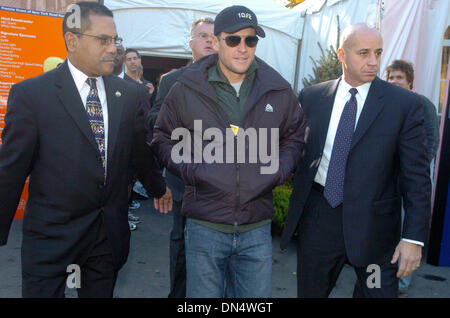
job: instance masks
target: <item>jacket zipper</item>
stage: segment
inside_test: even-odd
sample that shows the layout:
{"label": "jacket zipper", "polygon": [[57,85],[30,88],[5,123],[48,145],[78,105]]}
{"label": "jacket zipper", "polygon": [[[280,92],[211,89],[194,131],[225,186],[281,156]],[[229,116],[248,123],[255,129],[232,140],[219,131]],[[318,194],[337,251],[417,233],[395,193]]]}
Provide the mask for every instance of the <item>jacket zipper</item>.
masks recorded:
{"label": "jacket zipper", "polygon": [[[234,223],[235,233],[239,232],[238,231],[238,221],[237,216],[239,208],[240,194],[240,168],[239,163],[235,162],[236,168],[236,196],[234,214]],[[237,141],[237,138],[235,135],[235,145]]]}
{"label": "jacket zipper", "polygon": [[[237,161],[238,156],[237,151],[237,135],[234,136],[235,155],[236,175],[236,199],[235,206],[234,221],[234,225],[235,233],[238,233],[238,220],[237,215],[239,210],[240,194],[240,167],[238,162]],[[239,104],[239,93],[237,93],[237,101]]]}

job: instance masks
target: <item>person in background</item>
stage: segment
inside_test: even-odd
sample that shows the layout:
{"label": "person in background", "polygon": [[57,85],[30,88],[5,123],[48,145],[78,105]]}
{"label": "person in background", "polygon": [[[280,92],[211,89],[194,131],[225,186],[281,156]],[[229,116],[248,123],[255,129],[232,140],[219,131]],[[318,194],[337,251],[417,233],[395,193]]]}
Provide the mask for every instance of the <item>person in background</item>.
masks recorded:
{"label": "person in background", "polygon": [[[137,229],[137,225],[141,222],[139,217],[130,212],[131,210],[136,209],[140,207],[140,203],[138,201],[132,200],[132,183],[128,187],[129,203],[128,220],[130,231],[133,231]],[[114,63],[113,74],[123,79],[125,75],[124,67],[123,67],[125,55],[125,50],[122,44],[121,44],[116,47],[117,53],[114,59]],[[129,171],[130,175],[130,179],[134,177],[131,176],[134,173],[130,172]],[[141,101],[144,102],[146,101]]]}
{"label": "person in background", "polygon": [[[437,117],[436,108],[430,100],[423,95],[419,94],[424,108],[423,110],[424,114],[424,124],[427,137],[427,147],[428,159],[431,165],[436,155],[439,143],[438,117]],[[390,83],[408,90],[413,90],[414,74],[414,69],[412,63],[404,60],[394,60],[386,69],[386,80]],[[399,278],[399,294],[406,295],[412,279],[412,275],[407,275],[409,276]],[[402,208],[402,224],[404,217],[404,211]]]}
{"label": "person in background", "polygon": [[[435,158],[439,144],[439,128],[436,108],[432,102],[425,96],[421,94],[418,94],[424,107],[424,122],[427,138],[427,148],[428,158],[430,162]],[[412,63],[402,60],[394,60],[386,69],[386,80],[390,83],[411,91],[413,90],[414,74],[414,69]]]}
{"label": "person in background", "polygon": [[[173,223],[172,230],[170,234],[170,287],[169,298],[182,298],[186,297],[186,264],[185,253],[184,230],[186,220],[185,216],[180,214],[185,185],[182,180],[174,175],[170,172],[166,170],[166,180],[168,187],[172,190],[173,200]],[[214,32],[214,20],[208,17],[204,17],[194,21],[190,28],[190,38],[189,45],[192,51],[193,64],[198,60],[215,52],[212,46],[212,39]],[[170,89],[176,81],[185,71],[187,67],[183,67],[177,70],[174,70],[162,76],[156,98],[155,103],[150,112],[150,121],[149,126],[153,129],[154,124],[161,108],[162,104]]]}
{"label": "person in background", "polygon": [[138,82],[144,85],[148,89],[148,93],[150,97],[149,99],[149,103],[151,109],[152,108],[153,102],[152,103],[154,92],[155,94],[155,86],[149,81],[145,79],[143,75],[144,73],[144,69],[142,65],[138,65],[138,67],[137,71],[138,75],[137,78],[139,78]]}
{"label": "person in background", "polygon": [[131,48],[127,48],[125,52],[125,54],[126,76],[141,84],[143,84],[142,79],[141,81],[140,67],[142,67],[141,61],[141,57],[139,53],[136,49]]}

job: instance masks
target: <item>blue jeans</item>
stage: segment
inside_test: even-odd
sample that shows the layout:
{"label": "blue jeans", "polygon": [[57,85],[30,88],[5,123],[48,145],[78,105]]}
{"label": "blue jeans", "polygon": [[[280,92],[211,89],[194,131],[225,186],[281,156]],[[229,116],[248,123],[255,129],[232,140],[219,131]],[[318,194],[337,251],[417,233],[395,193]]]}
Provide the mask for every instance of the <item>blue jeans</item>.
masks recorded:
{"label": "blue jeans", "polygon": [[186,218],[180,214],[181,206],[181,202],[173,201],[173,206],[172,210],[173,216],[173,223],[172,230],[170,234],[170,292],[167,298],[186,298],[186,270],[185,249],[184,230]]}
{"label": "blue jeans", "polygon": [[244,233],[234,233],[230,234],[219,232],[191,221],[187,218],[185,230],[186,269],[187,275],[187,298],[267,298],[271,296],[272,282],[272,241],[269,224]]}

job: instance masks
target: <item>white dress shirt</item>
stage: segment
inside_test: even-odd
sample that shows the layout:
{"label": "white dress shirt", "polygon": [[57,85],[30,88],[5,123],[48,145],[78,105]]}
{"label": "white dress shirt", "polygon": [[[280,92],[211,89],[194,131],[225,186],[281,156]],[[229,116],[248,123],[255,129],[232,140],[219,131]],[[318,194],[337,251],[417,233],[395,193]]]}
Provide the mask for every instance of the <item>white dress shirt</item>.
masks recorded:
{"label": "white dress shirt", "polygon": [[[338,86],[333,106],[329,125],[325,144],[317,173],[314,180],[315,182],[325,186],[328,168],[339,121],[345,105],[351,96],[349,91],[352,87],[342,78]],[[355,96],[357,103],[357,110],[355,124],[355,130],[372,82],[369,82],[354,88],[356,88],[358,92]]]}
{"label": "white dress shirt", "polygon": [[[89,94],[90,88],[89,84],[85,81],[88,79],[88,76],[78,69],[67,59],[69,69],[79,93],[84,106],[86,110],[87,95]],[[106,92],[104,82],[102,77],[97,77],[96,86],[97,86],[98,94],[101,104],[102,108],[104,125],[105,139],[105,170],[106,168],[107,159],[108,133],[108,110],[107,105]]]}
{"label": "white dress shirt", "polygon": [[[349,91],[352,87],[345,80],[344,76],[343,76],[338,86],[334,102],[330,120],[326,139],[318,170],[315,176],[314,181],[320,185],[325,186],[328,168],[339,121],[345,105],[351,96]],[[354,88],[356,88],[358,92],[355,96],[357,103],[357,111],[355,123],[355,130],[365,102],[372,82],[369,82]],[[416,241],[402,238],[402,240],[419,245],[424,246],[423,242]]]}

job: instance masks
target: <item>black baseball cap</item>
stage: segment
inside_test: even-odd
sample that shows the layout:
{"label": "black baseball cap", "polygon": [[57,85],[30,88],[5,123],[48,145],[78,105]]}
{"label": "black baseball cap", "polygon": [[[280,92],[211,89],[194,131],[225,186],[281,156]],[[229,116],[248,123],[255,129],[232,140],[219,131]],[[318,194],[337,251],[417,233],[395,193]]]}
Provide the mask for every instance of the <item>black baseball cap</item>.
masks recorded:
{"label": "black baseball cap", "polygon": [[218,36],[217,35],[221,32],[233,33],[242,29],[246,28],[251,27],[255,29],[257,35],[261,37],[265,37],[265,33],[263,29],[258,25],[257,18],[253,11],[244,6],[231,6],[222,10],[216,17],[214,23],[214,35]]}

